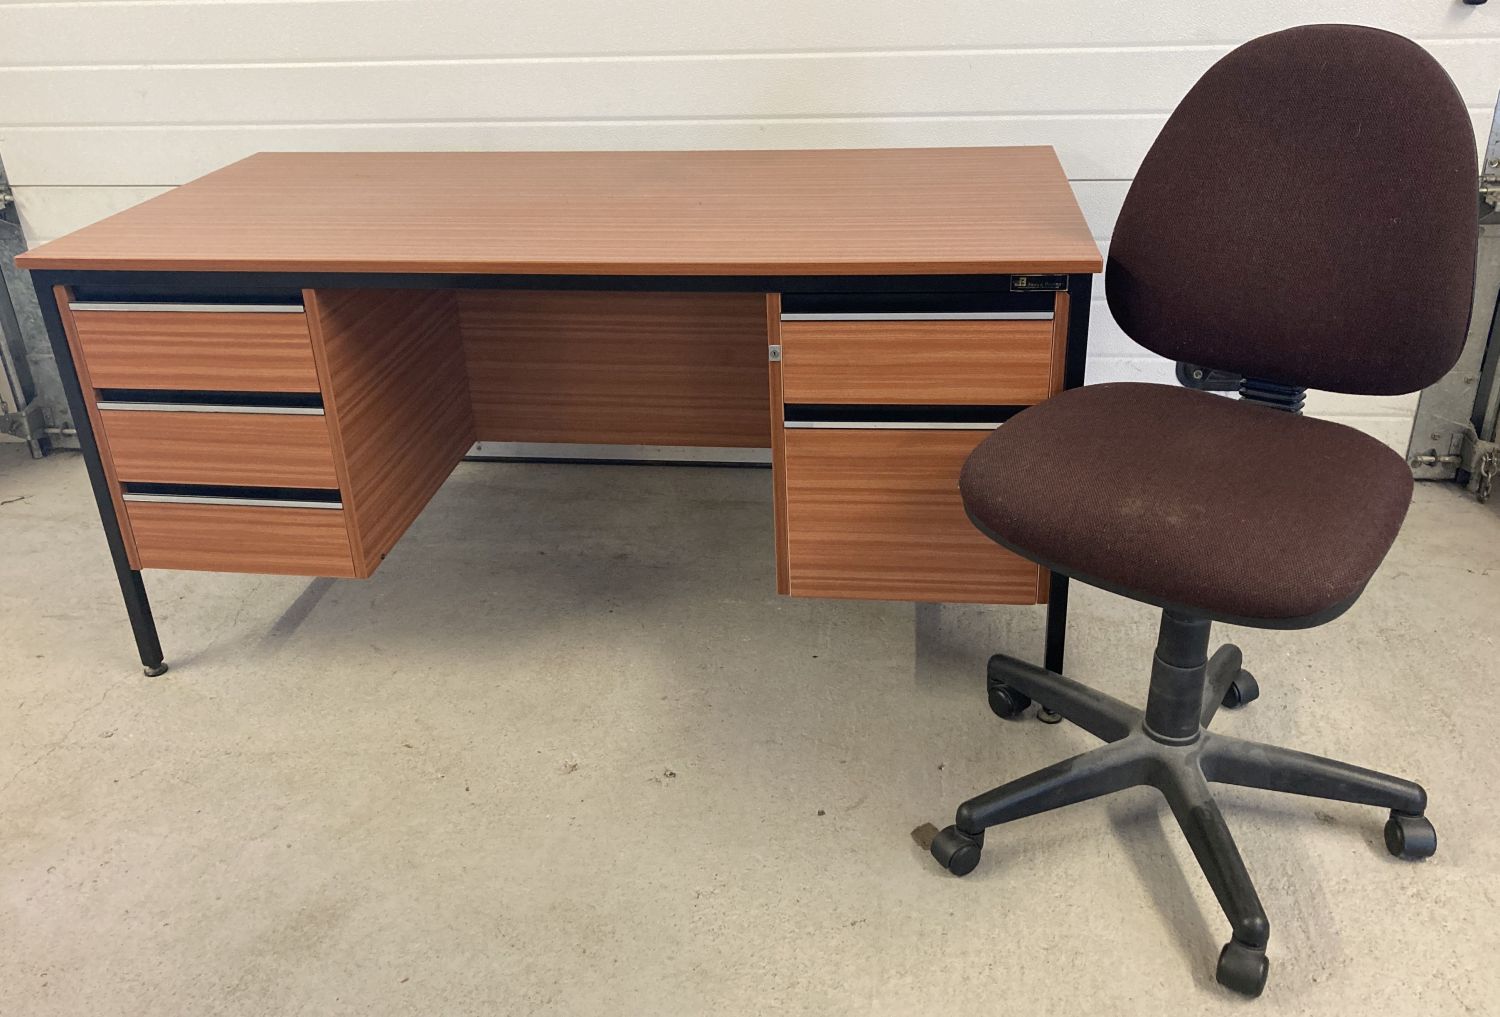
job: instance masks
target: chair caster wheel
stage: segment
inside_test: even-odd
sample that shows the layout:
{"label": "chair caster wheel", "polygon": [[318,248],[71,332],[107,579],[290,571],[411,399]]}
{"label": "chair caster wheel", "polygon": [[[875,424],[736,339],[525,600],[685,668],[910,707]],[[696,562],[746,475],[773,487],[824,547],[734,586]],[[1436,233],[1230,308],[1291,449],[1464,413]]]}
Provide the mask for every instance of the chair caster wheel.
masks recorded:
{"label": "chair caster wheel", "polygon": [[975,836],[962,831],[951,825],[941,830],[934,838],[929,850],[936,861],[955,876],[963,876],[973,871],[980,859],[984,835]]}
{"label": "chair caster wheel", "polygon": [[987,681],[987,692],[990,709],[1001,719],[1017,719],[1031,704],[1031,698],[1001,682],[992,679]]}
{"label": "chair caster wheel", "polygon": [[1223,707],[1230,709],[1237,709],[1254,701],[1259,695],[1258,683],[1250,672],[1241,669],[1237,677],[1228,686],[1221,701]]}
{"label": "chair caster wheel", "polygon": [[1232,939],[1222,948],[1217,964],[1216,979],[1220,984],[1233,991],[1251,998],[1260,996],[1266,983],[1269,969],[1269,962],[1264,950],[1250,947]]}
{"label": "chair caster wheel", "polygon": [[168,665],[164,662],[155,665],[143,667],[143,672],[146,677],[157,677],[165,674],[168,670]]}
{"label": "chair caster wheel", "polygon": [[1042,705],[1040,706],[1036,715],[1036,719],[1042,723],[1052,725],[1059,724],[1064,718],[1059,714]]}
{"label": "chair caster wheel", "polygon": [[1408,860],[1418,860],[1430,857],[1434,854],[1437,846],[1436,832],[1432,824],[1423,816],[1398,812],[1393,810],[1384,828],[1384,839],[1388,852],[1396,857]]}

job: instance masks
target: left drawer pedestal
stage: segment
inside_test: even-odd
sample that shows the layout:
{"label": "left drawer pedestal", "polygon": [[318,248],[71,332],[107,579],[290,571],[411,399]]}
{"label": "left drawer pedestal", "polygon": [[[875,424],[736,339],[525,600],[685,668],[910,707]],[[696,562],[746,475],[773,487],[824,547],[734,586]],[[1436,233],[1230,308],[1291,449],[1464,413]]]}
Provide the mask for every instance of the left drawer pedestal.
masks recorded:
{"label": "left drawer pedestal", "polygon": [[121,482],[233,485],[268,487],[338,489],[338,481],[326,419],[321,411],[305,413],[270,412],[240,407],[214,409],[199,407],[148,408],[152,403],[122,409],[104,401],[98,406],[116,472]]}
{"label": "left drawer pedestal", "polygon": [[63,287],[56,294],[132,567],[345,577],[357,575],[333,439],[322,404],[323,397],[307,315],[301,303],[249,304],[78,301]]}
{"label": "left drawer pedestal", "polygon": [[344,512],[341,508],[293,507],[223,501],[197,503],[140,501],[127,494],[126,505],[142,568],[155,568],[346,577],[355,575]]}

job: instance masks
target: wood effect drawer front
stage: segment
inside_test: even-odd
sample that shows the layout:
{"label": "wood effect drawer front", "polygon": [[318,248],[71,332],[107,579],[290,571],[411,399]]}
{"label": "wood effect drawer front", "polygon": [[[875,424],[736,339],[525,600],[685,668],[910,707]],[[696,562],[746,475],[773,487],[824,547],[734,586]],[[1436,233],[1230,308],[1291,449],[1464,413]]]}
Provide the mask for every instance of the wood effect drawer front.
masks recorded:
{"label": "wood effect drawer front", "polygon": [[1042,569],[984,538],[967,518],[958,490],[958,477],[964,461],[988,430],[786,429],[785,434],[786,520],[789,592],[795,596],[1020,604],[1038,603]]}
{"label": "wood effect drawer front", "polygon": [[183,412],[148,410],[100,410],[117,478],[124,482],[171,483],[333,489],[339,487],[326,418],[322,415],[220,412]]}
{"label": "wood effect drawer front", "polygon": [[144,502],[131,501],[126,504],[142,568],[153,568],[338,577],[351,577],[355,574],[343,510],[332,509]]}
{"label": "wood effect drawer front", "polygon": [[80,310],[75,306],[71,313],[93,386],[102,388],[206,390],[270,392],[318,392],[319,385],[305,314],[220,311]]}
{"label": "wood effect drawer front", "polygon": [[786,320],[781,323],[784,400],[789,403],[887,403],[992,405],[1037,403],[1050,395],[1054,338],[1052,320],[890,320],[808,321]]}

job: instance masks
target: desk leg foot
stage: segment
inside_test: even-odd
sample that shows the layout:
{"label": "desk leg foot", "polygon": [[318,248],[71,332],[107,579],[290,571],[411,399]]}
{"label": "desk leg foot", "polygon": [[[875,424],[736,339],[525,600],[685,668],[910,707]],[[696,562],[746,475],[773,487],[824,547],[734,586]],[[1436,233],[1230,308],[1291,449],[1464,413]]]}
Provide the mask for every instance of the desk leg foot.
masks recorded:
{"label": "desk leg foot", "polygon": [[147,677],[156,677],[165,673],[167,669],[156,626],[140,572],[126,567],[117,571],[123,597],[144,672]]}

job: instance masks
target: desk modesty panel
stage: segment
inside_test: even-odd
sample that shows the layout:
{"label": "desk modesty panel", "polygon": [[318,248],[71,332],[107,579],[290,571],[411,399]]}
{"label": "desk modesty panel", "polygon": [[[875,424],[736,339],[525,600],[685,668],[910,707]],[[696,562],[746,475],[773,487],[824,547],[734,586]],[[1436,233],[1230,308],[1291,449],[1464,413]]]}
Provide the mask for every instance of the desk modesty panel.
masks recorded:
{"label": "desk modesty panel", "polygon": [[964,516],[955,481],[967,451],[1011,414],[1081,380],[1091,278],[1101,258],[1050,148],[784,152],[277,154],[255,156],[18,258],[34,274],[144,664],[164,667],[140,570],[160,568],[367,578],[374,572],[474,441],[771,448],[777,588],[791,595],[1026,604],[1049,602],[1049,656],[1060,660],[1066,584],[979,536]]}

